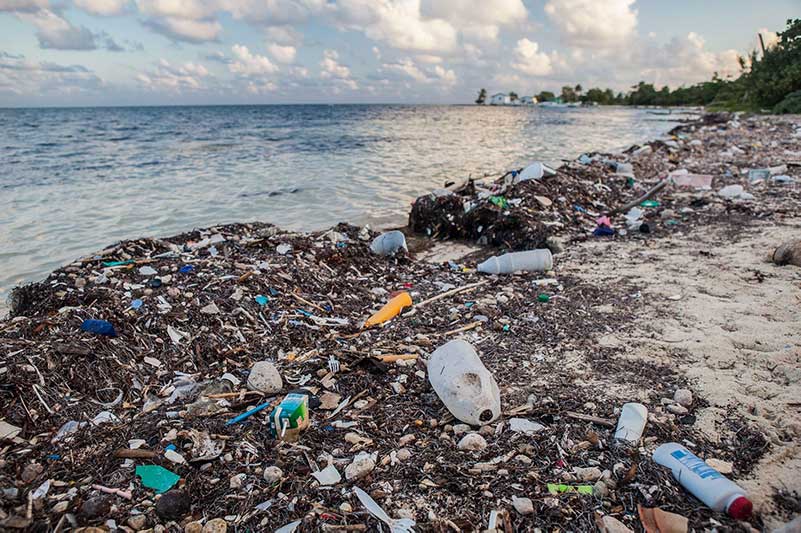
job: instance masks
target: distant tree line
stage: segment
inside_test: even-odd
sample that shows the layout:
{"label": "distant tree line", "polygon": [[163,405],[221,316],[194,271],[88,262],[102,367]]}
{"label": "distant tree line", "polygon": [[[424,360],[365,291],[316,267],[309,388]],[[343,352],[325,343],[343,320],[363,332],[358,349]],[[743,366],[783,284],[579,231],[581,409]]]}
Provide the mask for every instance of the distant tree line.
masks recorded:
{"label": "distant tree line", "polygon": [[[681,86],[671,91],[666,85],[659,89],[652,84],[641,81],[625,94],[611,89],[594,88],[584,91],[581,85],[562,87],[560,95],[545,90],[536,95],[538,102],[549,101],[592,103],[602,105],[705,106],[715,109],[740,110],[767,110],[777,113],[801,113],[801,19],[789,19],[785,31],[778,33],[778,43],[762,50],[761,56],[755,50],[746,57],[739,57],[741,73],[736,79],[723,80],[716,72],[711,80],[690,86]],[[483,103],[486,99],[486,92],[483,88],[476,103]]]}

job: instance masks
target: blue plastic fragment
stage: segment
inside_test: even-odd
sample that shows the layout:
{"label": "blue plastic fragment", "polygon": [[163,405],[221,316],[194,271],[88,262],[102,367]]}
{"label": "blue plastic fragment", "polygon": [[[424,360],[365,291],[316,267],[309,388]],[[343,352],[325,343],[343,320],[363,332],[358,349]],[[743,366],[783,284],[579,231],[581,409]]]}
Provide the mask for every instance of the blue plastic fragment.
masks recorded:
{"label": "blue plastic fragment", "polygon": [[165,447],[165,451],[169,450],[173,451],[177,450],[177,447],[172,443]]}
{"label": "blue plastic fragment", "polygon": [[130,306],[132,309],[137,310],[142,307],[143,303],[144,302],[140,299],[135,299],[131,302]]}
{"label": "blue plastic fragment", "polygon": [[252,409],[233,418],[227,421],[225,425],[228,426],[242,421],[271,405],[271,400],[264,403],[259,405],[258,405]]}
{"label": "blue plastic fragment", "polygon": [[260,295],[255,296],[254,300],[261,306],[265,306],[269,302],[269,298],[265,296],[260,294]]}
{"label": "blue plastic fragment", "polygon": [[296,311],[304,316],[309,317],[313,316],[313,314],[309,312],[302,309],[297,309]]}
{"label": "blue plastic fragment", "polygon": [[191,265],[183,265],[179,270],[180,273],[184,273],[184,274],[192,272],[194,269],[195,268]]}
{"label": "blue plastic fragment", "polygon": [[269,287],[269,292],[271,296],[277,296],[279,293],[279,291],[271,287],[270,289]]}
{"label": "blue plastic fragment", "polygon": [[113,325],[109,322],[104,320],[88,319],[81,324],[81,330],[88,332],[111,337],[116,337],[117,335]]}
{"label": "blue plastic fragment", "polygon": [[325,304],[324,306],[323,304],[323,308],[326,312],[330,312],[333,311],[333,307],[331,305],[327,304]]}

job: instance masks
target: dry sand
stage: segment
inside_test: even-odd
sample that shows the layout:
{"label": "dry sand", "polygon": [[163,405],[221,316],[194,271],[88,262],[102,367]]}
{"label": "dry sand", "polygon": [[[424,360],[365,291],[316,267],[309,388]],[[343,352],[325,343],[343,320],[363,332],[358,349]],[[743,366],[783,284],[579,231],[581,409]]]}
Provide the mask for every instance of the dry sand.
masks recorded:
{"label": "dry sand", "polygon": [[[754,470],[741,484],[746,488],[769,529],[784,522],[775,512],[773,496],[780,489],[801,494],[801,268],[792,266],[779,267],[766,261],[767,253],[786,240],[797,239],[801,231],[801,217],[778,225],[761,223],[739,231],[722,225],[652,241],[623,241],[591,240],[572,250],[560,262],[560,271],[603,283],[625,278],[642,287],[644,310],[634,327],[624,333],[613,332],[600,340],[603,345],[621,349],[620,356],[664,364],[687,376],[696,399],[706,400],[710,405],[695,412],[698,417],[695,427],[714,441],[720,438],[720,427],[727,412],[732,408],[764,432],[772,446]],[[642,391],[627,388],[625,383],[609,384],[620,396],[635,399]],[[603,321],[603,312],[614,312],[614,301],[598,314]]]}

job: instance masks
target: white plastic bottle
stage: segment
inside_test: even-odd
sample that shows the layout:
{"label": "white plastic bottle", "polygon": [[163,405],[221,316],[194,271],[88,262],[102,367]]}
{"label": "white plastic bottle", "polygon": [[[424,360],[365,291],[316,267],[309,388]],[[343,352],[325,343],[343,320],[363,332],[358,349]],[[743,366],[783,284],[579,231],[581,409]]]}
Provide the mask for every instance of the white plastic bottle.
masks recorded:
{"label": "white plastic bottle", "polygon": [[490,274],[506,274],[518,271],[545,271],[553,269],[553,258],[550,249],[538,249],[528,251],[508,253],[501,256],[494,256],[490,258],[478,265],[477,271]]}
{"label": "white plastic bottle", "polygon": [[627,403],[623,405],[614,437],[617,440],[623,440],[633,444],[638,443],[641,437],[647,421],[648,412],[646,407],[639,403]]}
{"label": "white plastic bottle", "polygon": [[374,239],[370,246],[371,251],[376,254],[382,256],[395,254],[399,249],[408,250],[404,234],[400,231],[395,230],[383,233]]}
{"label": "white plastic bottle", "polygon": [[500,415],[501,409],[499,388],[494,378],[482,363],[473,347],[464,340],[457,339],[449,342],[435,350],[431,356],[427,366],[429,379],[434,390],[454,417],[465,423],[476,426],[484,425],[493,421]]}
{"label": "white plastic bottle", "polygon": [[652,456],[655,462],[670,469],[674,477],[686,489],[705,504],[717,512],[725,512],[737,520],[746,520],[752,513],[752,502],[747,498],[744,490],[678,443],[666,443],[657,448]]}

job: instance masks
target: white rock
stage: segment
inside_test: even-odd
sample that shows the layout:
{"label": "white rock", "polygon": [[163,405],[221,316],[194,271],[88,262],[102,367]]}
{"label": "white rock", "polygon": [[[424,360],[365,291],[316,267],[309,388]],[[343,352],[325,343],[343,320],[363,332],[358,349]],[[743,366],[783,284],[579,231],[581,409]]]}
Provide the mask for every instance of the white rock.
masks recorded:
{"label": "white rock", "polygon": [[279,468],[275,466],[272,466],[265,468],[263,475],[265,481],[272,484],[280,481],[283,477],[283,471]]}
{"label": "white rock", "polygon": [[693,397],[692,392],[688,389],[678,389],[674,394],[674,401],[681,405],[685,407],[690,407],[693,402]]}
{"label": "white rock", "polygon": [[453,426],[453,431],[456,436],[467,433],[471,431],[471,427],[469,425],[465,424],[457,424]]}
{"label": "white rock", "polygon": [[512,499],[512,504],[516,511],[522,515],[530,514],[534,512],[533,501],[529,498],[513,496]]}
{"label": "white rock", "polygon": [[214,302],[212,302],[207,305],[200,310],[202,313],[207,314],[219,314],[220,312],[219,308],[218,308]]}
{"label": "white rock", "polygon": [[278,392],[282,389],[283,385],[281,376],[274,364],[268,361],[259,361],[254,364],[248,377],[247,384],[249,389],[269,394],[273,394]]}
{"label": "white rock", "polygon": [[158,273],[156,270],[149,266],[144,266],[139,268],[139,273],[144,276],[152,276],[157,274]]}
{"label": "white rock", "polygon": [[460,440],[457,446],[458,450],[473,451],[481,451],[487,447],[487,442],[479,433],[469,433]]}
{"label": "white rock", "polygon": [[688,409],[683,406],[679,404],[671,404],[666,407],[666,408],[669,412],[678,415],[684,415],[688,413]]}
{"label": "white rock", "polygon": [[284,243],[285,244],[279,244],[276,248],[276,252],[281,255],[285,255],[290,251],[292,250],[292,246]]}
{"label": "white rock", "polygon": [[237,489],[241,488],[246,478],[246,474],[242,473],[232,476],[229,480],[229,488]]}
{"label": "white rock", "polygon": [[546,429],[544,425],[522,418],[511,418],[509,421],[511,431],[531,435]]}
{"label": "white rock", "polygon": [[601,470],[597,467],[587,467],[589,468],[574,467],[573,471],[576,476],[582,481],[595,481],[601,478],[603,474]]}
{"label": "white rock", "polygon": [[321,486],[327,486],[334,485],[340,482],[342,478],[335,466],[332,464],[320,471],[312,473],[312,476],[318,481]]}
{"label": "white rock", "polygon": [[345,476],[348,481],[362,478],[372,472],[376,465],[376,458],[372,455],[365,452],[362,452],[353,459],[352,463],[347,466],[345,470]]}
{"label": "white rock", "polygon": [[398,449],[396,457],[400,461],[405,461],[411,458],[411,453],[407,448],[403,448],[399,450]]}
{"label": "white rock", "polygon": [[187,462],[182,455],[174,450],[166,450],[164,454],[165,458],[174,463],[179,464],[184,464]]}

